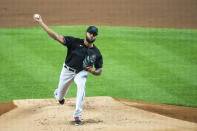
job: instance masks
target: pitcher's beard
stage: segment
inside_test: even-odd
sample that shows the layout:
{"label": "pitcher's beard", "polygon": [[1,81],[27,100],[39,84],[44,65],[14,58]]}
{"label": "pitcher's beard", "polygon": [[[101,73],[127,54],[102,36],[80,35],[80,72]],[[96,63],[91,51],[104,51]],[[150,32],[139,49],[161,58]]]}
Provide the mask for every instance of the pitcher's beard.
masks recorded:
{"label": "pitcher's beard", "polygon": [[86,41],[90,44],[94,42],[96,40],[90,40],[86,35]]}

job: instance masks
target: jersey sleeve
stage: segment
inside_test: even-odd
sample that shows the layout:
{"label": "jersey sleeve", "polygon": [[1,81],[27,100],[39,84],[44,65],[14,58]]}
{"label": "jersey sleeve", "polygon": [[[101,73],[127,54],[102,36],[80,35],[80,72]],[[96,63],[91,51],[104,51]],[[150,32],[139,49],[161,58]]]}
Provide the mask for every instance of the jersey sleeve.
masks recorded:
{"label": "jersey sleeve", "polygon": [[74,37],[68,36],[64,36],[64,41],[63,45],[68,47],[69,49],[71,47],[74,40]]}
{"label": "jersey sleeve", "polygon": [[95,67],[96,69],[104,67],[103,66],[103,59],[101,54],[96,60],[95,65]]}

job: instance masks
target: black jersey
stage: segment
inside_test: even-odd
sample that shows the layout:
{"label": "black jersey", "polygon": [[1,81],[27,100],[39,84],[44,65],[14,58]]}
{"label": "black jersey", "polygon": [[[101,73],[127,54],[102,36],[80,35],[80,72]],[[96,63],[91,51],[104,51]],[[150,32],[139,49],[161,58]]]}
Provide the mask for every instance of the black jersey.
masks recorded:
{"label": "black jersey", "polygon": [[64,45],[67,46],[68,50],[67,49],[67,54],[65,62],[66,65],[79,71],[83,70],[84,69],[83,64],[86,57],[87,57],[91,58],[93,63],[92,63],[96,69],[101,68],[102,68],[103,62],[102,56],[98,48],[94,45],[90,48],[85,45],[83,39],[76,38],[69,36],[64,36]]}

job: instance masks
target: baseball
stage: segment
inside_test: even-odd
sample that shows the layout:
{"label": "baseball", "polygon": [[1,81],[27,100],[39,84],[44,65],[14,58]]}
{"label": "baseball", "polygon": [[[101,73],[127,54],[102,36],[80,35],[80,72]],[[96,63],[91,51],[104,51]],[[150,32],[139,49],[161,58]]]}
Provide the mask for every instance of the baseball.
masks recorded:
{"label": "baseball", "polygon": [[34,18],[39,19],[40,17],[40,15],[38,14],[34,14]]}

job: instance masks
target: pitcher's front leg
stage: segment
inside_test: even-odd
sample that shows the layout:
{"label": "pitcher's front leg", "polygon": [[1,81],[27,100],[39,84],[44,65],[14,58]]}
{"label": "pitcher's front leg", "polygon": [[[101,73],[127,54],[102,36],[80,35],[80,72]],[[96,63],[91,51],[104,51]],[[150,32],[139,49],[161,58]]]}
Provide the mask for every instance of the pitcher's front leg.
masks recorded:
{"label": "pitcher's front leg", "polygon": [[87,78],[88,72],[86,71],[82,71],[80,72],[75,76],[74,80],[77,86],[77,92],[76,105],[76,109],[74,113],[74,120],[77,116],[78,117],[80,121],[81,119],[81,114],[83,109],[83,105],[85,94],[85,87],[87,86],[85,86]]}

